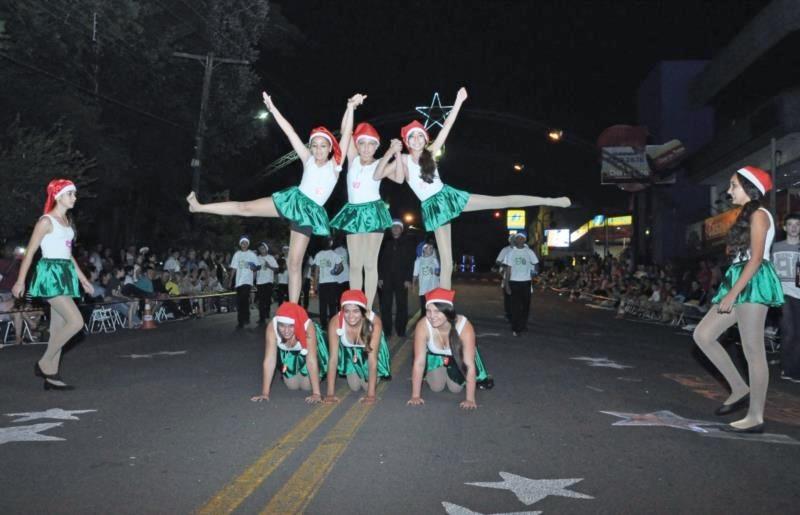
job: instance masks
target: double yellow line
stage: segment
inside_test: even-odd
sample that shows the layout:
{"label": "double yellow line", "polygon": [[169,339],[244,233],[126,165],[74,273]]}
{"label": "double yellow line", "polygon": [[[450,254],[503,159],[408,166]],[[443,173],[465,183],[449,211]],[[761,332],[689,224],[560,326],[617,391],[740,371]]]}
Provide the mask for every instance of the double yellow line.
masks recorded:
{"label": "double yellow line", "polygon": [[[289,480],[273,497],[261,513],[296,513],[302,511],[311,501],[335,462],[342,453],[375,405],[356,404],[351,407]],[[240,475],[235,478],[198,510],[197,514],[230,514],[265,481],[289,455],[297,449],[336,409],[337,404],[322,404],[302,419]],[[397,371],[408,358],[412,349],[412,345],[402,345],[392,360],[392,368]],[[337,392],[337,396],[343,401],[352,391],[344,385]],[[379,385],[377,394],[382,393],[389,384],[385,382]]]}

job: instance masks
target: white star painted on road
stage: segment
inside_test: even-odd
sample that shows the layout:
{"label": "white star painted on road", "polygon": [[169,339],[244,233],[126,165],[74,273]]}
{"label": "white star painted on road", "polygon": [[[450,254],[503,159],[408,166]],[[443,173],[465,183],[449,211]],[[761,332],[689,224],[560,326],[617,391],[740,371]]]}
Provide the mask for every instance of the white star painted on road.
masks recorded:
{"label": "white star painted on road", "polygon": [[476,334],[476,337],[492,337],[501,336],[501,334],[499,333],[490,332],[488,333],[482,333]]}
{"label": "white star painted on road", "polygon": [[155,353],[155,355],[163,355],[170,356],[187,354],[188,351],[184,350],[180,351],[163,351]]}
{"label": "white star painted on road", "polygon": [[536,480],[501,471],[499,474],[505,480],[498,482],[485,482],[465,483],[469,485],[498,489],[504,489],[512,491],[520,501],[527,505],[533,504],[549,496],[558,496],[583,499],[593,499],[593,497],[588,495],[566,489],[568,487],[583,480],[583,478],[561,479],[548,479]]}
{"label": "white star painted on road", "polygon": [[19,441],[60,441],[65,440],[62,438],[39,434],[40,433],[62,425],[62,422],[57,422],[53,423],[45,423],[23,426],[16,426],[5,428],[0,428],[0,445],[7,443]]}
{"label": "white star painted on road", "polygon": [[14,423],[27,422],[40,419],[71,420],[79,420],[79,418],[73,415],[96,412],[98,410],[65,410],[58,408],[53,409],[49,409],[45,411],[21,413],[9,413],[5,416],[12,417],[22,417],[12,421]]}
{"label": "white star painted on road", "polygon": [[155,356],[162,355],[167,356],[182,355],[187,354],[188,351],[184,350],[179,351],[164,351],[156,352],[148,354],[138,354],[120,355],[119,357],[125,358],[136,359],[151,358]]}
{"label": "white star painted on road", "polygon": [[708,433],[709,431],[701,426],[719,426],[719,423],[700,420],[686,419],[675,414],[670,411],[663,410],[661,411],[641,414],[609,411],[600,411],[602,413],[614,416],[622,419],[611,425],[616,426],[652,426],[669,427],[701,433]]}
{"label": "white star painted on road", "polygon": [[[416,106],[416,111],[423,115],[425,118],[424,126],[426,130],[437,125],[442,128],[445,120],[450,111],[452,110],[453,106],[442,106],[438,91],[434,95],[429,107],[423,106]],[[434,116],[434,111],[438,111],[438,116]]]}
{"label": "white star painted on road", "polygon": [[634,368],[631,366],[623,365],[614,361],[604,357],[598,358],[582,356],[580,357],[573,357],[569,359],[574,360],[585,361],[591,367],[601,367],[608,368],[619,369]]}
{"label": "white star painted on road", "polygon": [[[446,502],[441,502],[448,515],[485,515],[481,513],[473,511],[461,506]],[[491,515],[538,515],[542,513],[542,511],[527,511],[523,512],[519,512],[497,513]]]}
{"label": "white star painted on road", "polygon": [[152,358],[154,354],[130,354],[128,355],[121,355],[118,357],[134,359]]}

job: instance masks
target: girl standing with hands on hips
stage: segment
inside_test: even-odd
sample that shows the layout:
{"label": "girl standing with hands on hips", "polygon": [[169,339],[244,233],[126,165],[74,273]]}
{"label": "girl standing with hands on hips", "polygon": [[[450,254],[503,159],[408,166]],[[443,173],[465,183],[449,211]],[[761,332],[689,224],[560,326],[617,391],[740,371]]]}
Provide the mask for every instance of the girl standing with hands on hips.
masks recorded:
{"label": "girl standing with hands on hips", "polygon": [[76,232],[67,213],[76,203],[76,187],[72,181],[65,179],[54,179],[47,185],[47,197],[43,215],[36,224],[21,265],[17,281],[12,288],[12,294],[19,299],[25,294],[25,279],[37,250],[41,247],[42,259],[38,262],[30,289],[31,296],[45,299],[51,306],[50,337],[44,356],[33,366],[35,375],[44,378],[44,390],[73,390],[74,386],[66,384],[59,375],[59,366],[63,346],[83,328],[83,318],[74,300],[80,297],[79,283],[90,296],[95,292],[93,286],[77,265],[71,251]]}
{"label": "girl standing with hands on hips", "polygon": [[[770,251],[775,233],[774,223],[771,213],[761,205],[761,200],[772,187],[771,177],[766,171],[747,165],[732,175],[728,192],[734,204],[743,206],[728,235],[728,251],[733,260],[712,302],[712,306],[693,332],[694,340],[703,352],[725,378],[731,389],[731,395],[716,411],[716,415],[727,415],[748,407],[746,417],[721,428],[728,432],[761,433],[765,430],[763,416],[769,377],[764,340],[764,331],[767,312],[770,306],[781,306],[784,302],[781,283],[770,260]],[[719,336],[733,324],[738,324],[742,347],[748,366],[749,387],[744,380],[728,354],[718,341]]]}
{"label": "girl standing with hands on hips", "polygon": [[[295,303],[299,300],[302,283],[301,275],[303,260],[311,235],[326,236],[330,234],[328,217],[324,207],[336,184],[342,165],[342,154],[337,140],[326,127],[317,127],[310,132],[309,149],[299,137],[292,126],[282,115],[272,101],[270,96],[264,91],[263,96],[265,105],[288,139],[304,166],[300,185],[291,187],[278,192],[272,196],[246,202],[225,202],[200,205],[193,191],[187,198],[191,212],[216,214],[226,216],[241,216],[282,217],[290,222],[289,254],[287,260],[289,301]],[[353,110],[365,100],[366,95],[356,94],[348,100],[343,122],[343,135],[342,144],[345,148],[349,147],[353,120]]]}

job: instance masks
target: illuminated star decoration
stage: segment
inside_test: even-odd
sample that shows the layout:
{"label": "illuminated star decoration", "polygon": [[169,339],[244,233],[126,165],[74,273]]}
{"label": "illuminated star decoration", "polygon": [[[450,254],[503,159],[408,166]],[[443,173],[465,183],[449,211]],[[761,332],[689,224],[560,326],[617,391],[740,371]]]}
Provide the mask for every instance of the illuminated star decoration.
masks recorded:
{"label": "illuminated star decoration", "polygon": [[566,489],[572,485],[579,482],[584,478],[560,479],[549,479],[535,480],[502,471],[498,473],[504,480],[497,482],[485,482],[465,483],[469,485],[498,489],[511,490],[524,505],[531,505],[549,496],[557,496],[584,499],[595,499],[591,496]]}
{"label": "illuminated star decoration", "polygon": [[63,438],[39,434],[44,431],[63,425],[62,421],[61,422],[45,423],[23,426],[16,426],[5,428],[0,428],[0,445],[11,442],[22,441],[63,441]]}
{"label": "illuminated star decoration", "polygon": [[[484,515],[484,514],[470,510],[462,506],[446,502],[442,502],[443,507],[448,515]],[[498,514],[492,514],[495,515],[540,515],[543,511],[526,511],[524,512],[514,512]]]}
{"label": "illuminated star decoration", "polygon": [[433,96],[430,106],[418,106],[414,109],[425,117],[424,127],[427,131],[431,127],[438,126],[443,129],[443,124],[447,116],[453,107],[452,105],[448,106],[442,106],[438,91]]}
{"label": "illuminated star decoration", "polygon": [[57,408],[39,412],[15,413],[9,413],[5,416],[12,417],[22,417],[12,421],[14,423],[27,422],[40,419],[71,420],[79,420],[79,418],[73,415],[96,412],[98,410],[65,410]]}
{"label": "illuminated star decoration", "polygon": [[705,429],[701,426],[719,426],[719,423],[700,420],[686,419],[675,414],[670,411],[663,410],[655,412],[642,414],[607,411],[601,411],[601,413],[614,416],[622,419],[611,425],[616,426],[653,426],[668,427],[700,433],[708,433],[710,429]]}
{"label": "illuminated star decoration", "polygon": [[574,357],[569,359],[583,361],[587,362],[590,367],[602,367],[607,368],[620,369],[633,368],[632,366],[624,365],[617,363],[617,362],[604,357],[596,358],[582,356],[580,357]]}

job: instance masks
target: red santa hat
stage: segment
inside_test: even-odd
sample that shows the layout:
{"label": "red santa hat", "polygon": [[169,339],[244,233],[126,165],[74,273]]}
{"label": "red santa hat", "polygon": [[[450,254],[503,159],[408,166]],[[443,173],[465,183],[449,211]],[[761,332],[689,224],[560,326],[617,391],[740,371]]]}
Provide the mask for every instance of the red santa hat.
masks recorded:
{"label": "red santa hat", "polygon": [[425,295],[426,303],[426,307],[432,303],[439,303],[448,304],[452,306],[454,303],[455,291],[442,288],[437,288],[430,291]]}
{"label": "red santa hat", "polygon": [[338,315],[338,323],[337,334],[340,335],[344,334],[344,326],[343,307],[349,304],[360,306],[366,310],[367,309],[367,299],[365,294],[361,290],[351,289],[346,291],[341,295],[340,302],[340,311]]}
{"label": "red santa hat", "polygon": [[309,138],[309,144],[316,137],[322,137],[328,141],[332,148],[334,161],[336,165],[341,165],[342,161],[342,153],[338,141],[328,129],[323,126],[312,129]]}
{"label": "red santa hat", "polygon": [[353,134],[353,138],[356,145],[361,139],[365,139],[373,141],[379,144],[380,142],[380,137],[376,129],[370,124],[365,122],[360,122],[356,127]]}
{"label": "red santa hat", "polygon": [[756,186],[756,188],[760,191],[762,195],[765,195],[767,191],[771,190],[773,186],[771,177],[769,173],[759,168],[752,166],[746,166],[736,171],[743,176]]}
{"label": "red santa hat", "polygon": [[420,132],[424,135],[426,142],[431,141],[428,133],[424,126],[419,121],[415,120],[410,123],[406,125],[401,128],[401,137],[404,143],[407,147],[408,139],[412,133],[416,132]]}
{"label": "red santa hat", "polygon": [[284,302],[278,309],[274,321],[280,323],[294,325],[295,329],[295,337],[301,346],[300,355],[308,355],[307,343],[306,324],[310,321],[307,312],[298,304],[290,302]]}
{"label": "red santa hat", "polygon": [[47,192],[47,197],[43,212],[46,214],[53,210],[56,204],[56,199],[70,191],[76,191],[76,187],[74,183],[67,179],[53,179],[48,185],[46,190]]}

